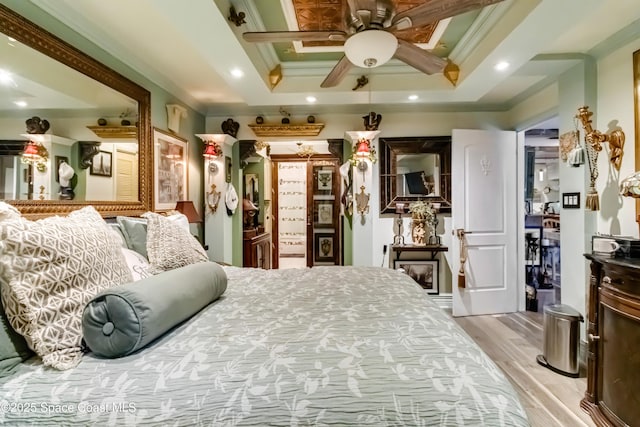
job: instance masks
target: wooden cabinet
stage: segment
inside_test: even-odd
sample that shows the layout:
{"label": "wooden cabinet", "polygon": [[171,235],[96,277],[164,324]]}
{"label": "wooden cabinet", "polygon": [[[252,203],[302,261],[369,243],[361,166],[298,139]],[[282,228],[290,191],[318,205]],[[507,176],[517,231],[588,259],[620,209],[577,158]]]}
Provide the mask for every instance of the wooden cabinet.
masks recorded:
{"label": "wooden cabinet", "polygon": [[270,233],[259,233],[245,231],[243,238],[243,267],[250,267],[267,269],[271,269],[271,237]]}
{"label": "wooden cabinet", "polygon": [[640,259],[625,259],[586,255],[591,262],[591,273],[588,296],[587,331],[588,348],[587,359],[587,389],[580,405],[592,418],[598,426],[617,426],[636,425],[640,417],[640,394],[638,390],[640,383]]}

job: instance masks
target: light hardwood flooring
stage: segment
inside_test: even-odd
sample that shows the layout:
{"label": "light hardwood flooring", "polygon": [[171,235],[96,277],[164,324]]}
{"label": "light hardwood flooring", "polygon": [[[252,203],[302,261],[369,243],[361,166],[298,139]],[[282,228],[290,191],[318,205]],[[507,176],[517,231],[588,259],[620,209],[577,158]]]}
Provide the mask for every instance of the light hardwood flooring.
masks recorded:
{"label": "light hardwood flooring", "polygon": [[579,403],[586,389],[586,377],[582,368],[580,378],[571,378],[556,373],[536,363],[536,356],[542,353],[543,330],[542,326],[543,314],[529,311],[499,315],[474,316],[454,318],[457,323],[467,332],[504,372],[518,393],[533,427],[541,427],[560,426],[564,427],[585,426],[595,426],[589,416],[579,408]]}

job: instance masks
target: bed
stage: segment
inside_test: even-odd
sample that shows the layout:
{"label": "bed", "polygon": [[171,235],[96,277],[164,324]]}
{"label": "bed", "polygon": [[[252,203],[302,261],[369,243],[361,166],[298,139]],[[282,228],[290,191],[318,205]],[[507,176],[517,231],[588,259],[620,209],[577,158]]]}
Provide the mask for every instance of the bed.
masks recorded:
{"label": "bed", "polygon": [[174,426],[263,425],[372,425],[438,425],[527,426],[529,422],[514,390],[497,367],[447,314],[440,310],[410,277],[391,269],[355,267],[315,267],[311,269],[267,270],[224,267],[229,281],[225,295],[142,350],[120,359],[101,359],[88,352],[77,367],[62,372],[43,366],[37,357],[27,361],[0,385],[0,422],[11,425],[170,425]]}

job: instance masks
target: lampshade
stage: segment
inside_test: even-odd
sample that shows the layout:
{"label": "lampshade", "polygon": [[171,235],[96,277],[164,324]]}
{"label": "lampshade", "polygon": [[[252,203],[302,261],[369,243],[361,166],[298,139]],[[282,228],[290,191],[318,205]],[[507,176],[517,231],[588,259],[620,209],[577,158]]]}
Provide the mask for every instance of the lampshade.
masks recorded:
{"label": "lampshade", "polygon": [[215,142],[207,142],[204,149],[203,153],[203,157],[210,160],[213,160],[217,158],[221,155],[221,149],[219,145]]}
{"label": "lampshade", "polygon": [[41,158],[38,148],[38,145],[34,142],[33,141],[29,141],[26,145],[24,150],[22,154],[22,157],[28,160],[35,161]]}
{"label": "lampshade", "polygon": [[362,158],[368,157],[370,154],[370,150],[369,141],[365,139],[362,139],[358,141],[358,143],[356,152],[356,156]]}
{"label": "lampshade", "polygon": [[202,221],[196,210],[194,205],[192,201],[177,201],[175,210],[183,214],[187,217],[189,223],[201,223]]}
{"label": "lampshade", "polygon": [[353,35],[347,39],[344,45],[345,54],[351,63],[359,67],[368,68],[376,67],[382,65],[390,60],[395,53],[398,45],[398,41],[394,35],[388,32],[381,30],[372,29],[360,32]]}

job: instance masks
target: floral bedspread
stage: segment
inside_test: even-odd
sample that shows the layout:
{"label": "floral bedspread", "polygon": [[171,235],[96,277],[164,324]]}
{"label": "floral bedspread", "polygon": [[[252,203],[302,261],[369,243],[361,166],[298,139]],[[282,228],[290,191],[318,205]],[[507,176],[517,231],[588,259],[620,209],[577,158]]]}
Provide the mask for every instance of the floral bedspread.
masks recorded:
{"label": "floral bedspread", "polygon": [[58,425],[285,426],[313,425],[318,426],[445,426],[529,426],[518,396],[495,364],[476,345],[408,276],[391,269],[354,267],[319,267],[301,270],[265,270],[225,267],[230,282],[222,298],[138,353],[120,359],[104,360],[87,353],[78,367],[65,372],[44,367],[36,358],[23,364],[14,376],[0,381],[0,423],[12,424]]}

